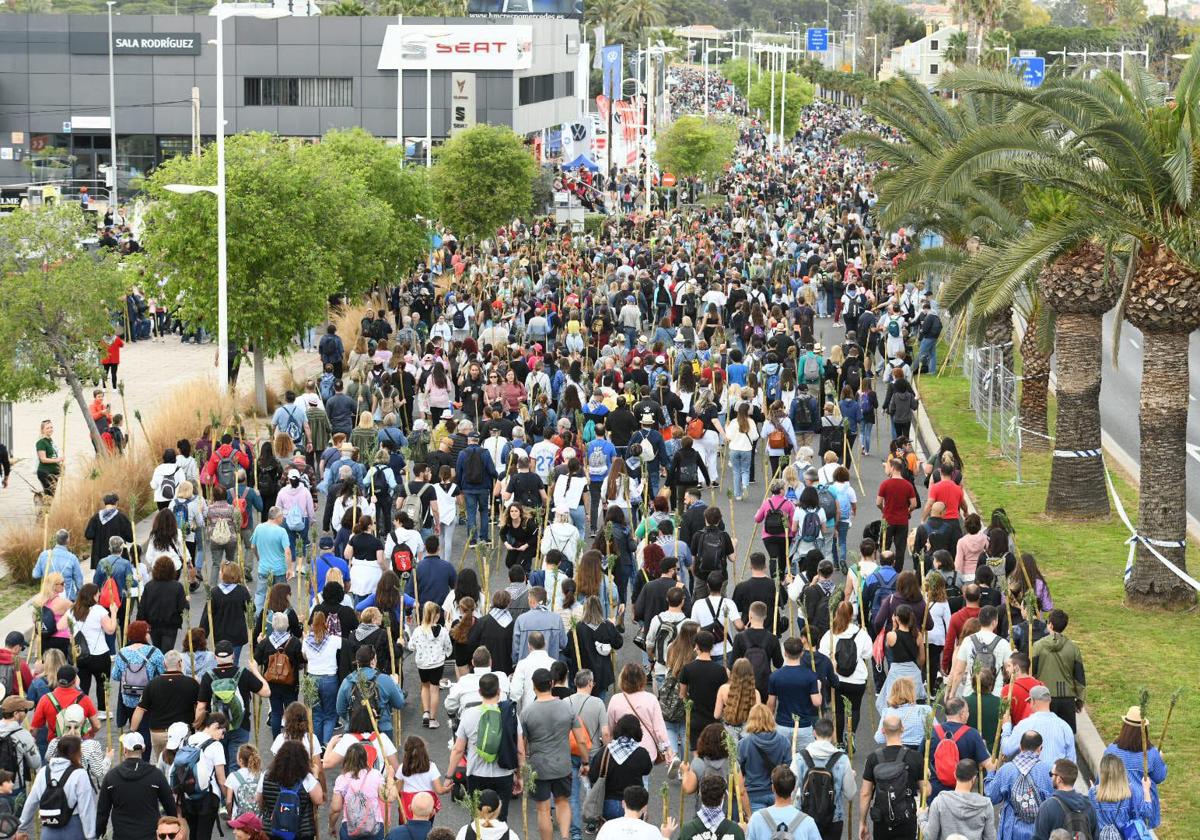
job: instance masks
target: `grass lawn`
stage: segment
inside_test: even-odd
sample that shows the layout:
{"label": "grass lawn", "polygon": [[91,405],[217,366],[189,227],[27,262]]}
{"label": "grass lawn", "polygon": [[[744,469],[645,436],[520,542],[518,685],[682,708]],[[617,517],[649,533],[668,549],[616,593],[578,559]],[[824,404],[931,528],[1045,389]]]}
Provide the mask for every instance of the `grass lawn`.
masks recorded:
{"label": "grass lawn", "polygon": [[[26,601],[38,593],[38,587],[31,585],[17,583],[5,578],[0,584],[0,616],[4,616],[17,609]],[[32,611],[28,620],[32,623]]]}
{"label": "grass lawn", "polygon": [[[1125,606],[1123,584],[1127,532],[1114,511],[1108,521],[1081,523],[1049,518],[1043,512],[1050,472],[1050,453],[1022,452],[1022,485],[1014,485],[1015,466],[988,445],[986,428],[978,424],[968,403],[968,384],[959,367],[950,365],[942,377],[922,377],[919,383],[922,399],[939,435],[953,436],[965,463],[964,482],[982,512],[1004,506],[1015,524],[1020,550],[1033,553],[1048,579],[1055,604],[1069,613],[1071,621],[1066,633],[1078,643],[1084,653],[1088,685],[1088,711],[1106,741],[1111,741],[1120,730],[1120,719],[1145,686],[1150,694],[1149,715],[1153,740],[1157,743],[1171,695],[1179,687],[1186,688],[1173,715],[1164,753],[1169,769],[1169,780],[1162,786],[1163,823],[1158,836],[1166,838],[1200,838],[1200,797],[1195,793],[1200,782],[1200,694],[1197,690],[1196,664],[1200,659],[1200,636],[1196,635],[1197,613],[1138,612]],[[1136,521],[1138,499],[1136,487],[1114,472],[1114,482],[1130,519]],[[1189,569],[1200,569],[1200,549],[1192,545],[1187,556]],[[1055,405],[1051,400],[1051,429]]]}

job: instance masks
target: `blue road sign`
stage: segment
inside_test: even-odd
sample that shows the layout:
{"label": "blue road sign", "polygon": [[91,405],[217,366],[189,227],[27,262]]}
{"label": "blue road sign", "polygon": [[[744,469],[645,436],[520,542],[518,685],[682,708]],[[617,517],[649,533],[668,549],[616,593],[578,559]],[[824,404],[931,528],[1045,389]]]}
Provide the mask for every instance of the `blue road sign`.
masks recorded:
{"label": "blue road sign", "polygon": [[1045,58],[1033,56],[1019,56],[1011,58],[1010,65],[1019,70],[1023,80],[1027,86],[1036,88],[1043,82],[1045,75]]}
{"label": "blue road sign", "polygon": [[824,52],[828,50],[828,28],[807,28],[806,49],[811,52]]}

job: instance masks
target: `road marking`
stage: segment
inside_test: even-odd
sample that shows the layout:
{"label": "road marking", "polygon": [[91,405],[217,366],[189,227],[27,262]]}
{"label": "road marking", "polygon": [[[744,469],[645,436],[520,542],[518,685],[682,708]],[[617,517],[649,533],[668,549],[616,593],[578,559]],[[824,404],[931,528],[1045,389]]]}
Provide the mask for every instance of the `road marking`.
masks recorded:
{"label": "road marking", "polygon": [[1129,343],[1133,346],[1134,349],[1140,349],[1140,345],[1134,340],[1133,339],[1129,339]]}
{"label": "road marking", "polygon": [[1197,400],[1197,399],[1194,395],[1190,394],[1189,395],[1189,401],[1194,402],[1198,401]]}
{"label": "road marking", "polygon": [[1188,455],[1194,458],[1198,461],[1200,461],[1200,445],[1188,443],[1185,444]]}

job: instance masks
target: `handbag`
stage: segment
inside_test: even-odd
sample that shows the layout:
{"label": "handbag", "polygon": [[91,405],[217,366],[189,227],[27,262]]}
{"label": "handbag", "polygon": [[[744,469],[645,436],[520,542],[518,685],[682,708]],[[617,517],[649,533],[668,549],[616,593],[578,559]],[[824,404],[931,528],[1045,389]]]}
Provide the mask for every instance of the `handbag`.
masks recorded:
{"label": "handbag", "polygon": [[592,785],[584,801],[582,808],[582,816],[585,824],[598,825],[603,815],[603,806],[606,795],[606,775],[610,753],[605,749],[601,762],[598,780]]}
{"label": "handbag", "polygon": [[884,663],[885,657],[885,641],[888,629],[884,627],[877,636],[874,641],[872,651],[872,657],[876,665],[881,668]]}
{"label": "handbag", "polygon": [[[625,700],[631,712],[634,714],[642,728],[644,733],[649,733],[653,735],[653,731],[644,721],[626,692],[621,692],[622,696]],[[662,750],[658,748],[657,741],[655,742],[656,754],[653,761],[654,765],[662,764],[666,761],[665,756]]]}

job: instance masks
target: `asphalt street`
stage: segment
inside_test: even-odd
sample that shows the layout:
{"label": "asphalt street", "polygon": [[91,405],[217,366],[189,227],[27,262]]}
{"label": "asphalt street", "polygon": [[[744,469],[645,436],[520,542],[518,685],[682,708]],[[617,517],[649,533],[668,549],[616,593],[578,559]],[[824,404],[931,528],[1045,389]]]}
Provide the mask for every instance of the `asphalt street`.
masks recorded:
{"label": "asphalt street", "polygon": [[[426,739],[431,758],[441,772],[445,772],[452,734],[443,711],[441,715],[441,728],[435,731],[422,728],[417,673],[410,656],[404,659],[403,684],[408,700],[401,717],[404,738],[417,733]],[[886,430],[878,429],[871,457],[856,457],[861,474],[862,492],[856,479],[854,485],[859,497],[858,514],[853,521],[848,540],[849,549],[853,557],[864,526],[880,518],[874,502],[879,484],[883,477],[878,445],[886,446]],[[763,498],[765,479],[760,465],[757,483],[751,485],[751,492],[742,503],[731,502],[727,495],[731,482],[728,473],[714,497],[727,517],[732,503],[734,527],[738,543],[737,556],[740,566],[747,553],[747,541],[754,535],[754,551],[763,548],[752,518]],[[866,754],[873,746],[873,733],[878,722],[873,705],[873,695],[868,690],[859,731],[856,740],[866,751],[856,751],[855,760],[856,771],[860,771]],[[457,829],[468,822],[468,812],[462,807],[449,801],[448,795],[434,824]],[[650,813],[657,819],[662,813],[661,788],[666,776],[666,766],[658,766],[653,771],[650,784],[651,802]],[[618,653],[617,671],[628,661],[638,661],[640,650],[631,643],[637,627],[628,621],[625,644]],[[819,319],[817,323],[818,338],[825,346],[843,339],[843,330],[828,319]],[[516,797],[510,810],[510,827],[523,840],[525,836],[520,799]],[[258,730],[257,743],[265,762],[269,762],[270,731],[266,725],[264,704],[264,720]],[[191,614],[198,619],[204,607],[202,589],[191,596]],[[670,785],[672,815],[678,813],[679,784],[677,780]],[[499,566],[493,557],[490,568],[490,576],[494,589],[499,578]],[[536,833],[535,807],[529,803],[530,827]],[[691,796],[686,803],[685,818],[693,816]],[[466,560],[468,566],[475,566],[474,553],[469,553]],[[332,771],[329,775],[330,789],[337,773]],[[706,493],[706,502],[711,503],[712,493]],[[447,666],[447,675],[453,677],[452,669]]]}

